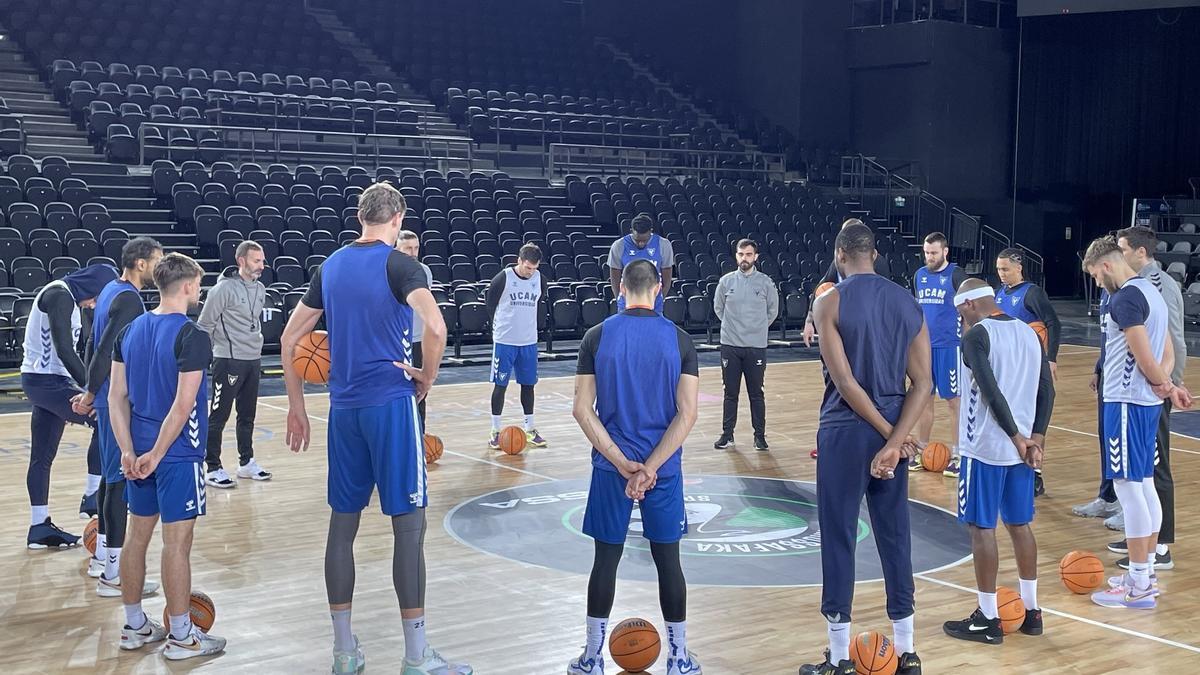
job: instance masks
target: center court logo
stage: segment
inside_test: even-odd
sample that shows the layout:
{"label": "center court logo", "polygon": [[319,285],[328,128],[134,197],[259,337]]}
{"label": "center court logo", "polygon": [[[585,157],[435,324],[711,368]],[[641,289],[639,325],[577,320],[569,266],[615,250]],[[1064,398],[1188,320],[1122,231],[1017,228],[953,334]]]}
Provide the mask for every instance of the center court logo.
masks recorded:
{"label": "center court logo", "polygon": [[[681,554],[689,584],[732,586],[799,586],[820,584],[821,527],[817,516],[815,488],[812,483],[751,477],[695,476],[685,479],[685,503],[689,531],[681,543]],[[458,505],[446,516],[446,530],[461,542],[486,553],[524,563],[580,574],[589,573],[593,554],[591,541],[581,532],[589,480],[581,479],[524,485],[483,495]],[[913,523],[913,571],[926,571],[958,562],[970,554],[969,538],[951,513],[910,501],[910,517]],[[635,507],[626,543],[627,560],[620,568],[621,578],[651,582],[656,578],[648,541],[643,538],[640,514]],[[856,527],[857,555],[857,580],[866,582],[883,578],[864,503]]]}

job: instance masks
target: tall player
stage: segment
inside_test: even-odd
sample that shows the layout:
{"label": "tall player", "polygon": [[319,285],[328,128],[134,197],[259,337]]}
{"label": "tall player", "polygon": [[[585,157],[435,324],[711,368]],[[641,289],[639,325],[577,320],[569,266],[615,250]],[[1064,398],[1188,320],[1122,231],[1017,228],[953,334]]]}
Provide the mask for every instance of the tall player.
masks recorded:
{"label": "tall player", "polygon": [[674,256],[670,241],[653,232],[653,219],[648,213],[639,213],[631,222],[630,233],[616,240],[609,249],[608,264],[610,271],[610,284],[617,299],[618,311],[624,310],[626,300],[621,294],[620,285],[623,268],[634,260],[642,259],[652,261],[659,270],[662,284],[659,294],[655,299],[654,308],[656,312],[663,313],[663,297],[670,289],[673,276]]}
{"label": "tall player", "polygon": [[1170,398],[1177,407],[1188,408],[1192,404],[1189,392],[1171,382],[1170,373],[1174,365],[1173,348],[1167,334],[1167,308],[1161,295],[1150,281],[1137,275],[1124,258],[1114,237],[1103,237],[1092,242],[1084,256],[1083,269],[1110,294],[1104,347],[1103,400],[1103,439],[1106,451],[1102,456],[1104,477],[1113,479],[1115,491],[1123,509],[1130,564],[1129,572],[1112,580],[1110,589],[1093,593],[1092,601],[1104,607],[1150,609],[1156,607],[1159,590],[1153,585],[1155,548],[1162,523],[1162,507],[1153,483],[1155,443],[1163,399]]}
{"label": "tall player", "polygon": [[[328,427],[328,502],[331,508],[325,559],[325,580],[334,636],[333,674],[357,673],[365,668],[365,656],[350,623],[355,579],[354,544],[362,512],[378,487],[380,509],[390,518],[394,539],[392,576],[401,611],[406,654],[399,675],[471,675],[470,666],[449,664],[426,641],[424,608],[425,590],[426,473],[417,404],[436,380],[446,340],[446,327],[420,266],[409,256],[394,249],[406,208],[402,193],[386,183],[375,183],[361,194],[357,215],[363,230],[360,238],[333,253],[311,279],[309,289],[293,312],[280,340],[288,402],[287,441],[294,453],[308,448],[311,433],[300,374],[292,363],[297,344],[325,316],[330,349],[330,409]],[[412,325],[414,311],[424,321],[423,368],[412,367]]]}
{"label": "tall player", "polygon": [[[418,235],[414,232],[409,230],[401,230],[397,240],[396,249],[418,261],[425,274],[428,288],[432,288],[433,282],[432,270],[424,262],[419,262],[420,242]],[[416,368],[422,368],[422,356],[423,326],[419,316],[414,312],[413,321],[413,360],[412,365]],[[422,430],[424,433],[425,427],[427,396],[418,402],[418,411]]]}
{"label": "tall player", "polygon": [[[931,347],[933,385],[931,401],[923,410],[916,434],[918,446],[922,448],[930,441],[935,416],[934,411],[936,400],[939,396],[946,401],[950,417],[951,460],[943,474],[949,477],[958,477],[959,459],[957,447],[957,424],[959,405],[960,328],[958,314],[952,303],[954,292],[967,278],[966,272],[948,260],[949,248],[947,237],[939,231],[925,236],[923,249],[926,265],[914,274],[914,292],[923,312]],[[921,468],[919,455],[908,468],[915,471]]]}
{"label": "tall player", "polygon": [[682,443],[696,422],[698,405],[698,358],[690,336],[652,309],[660,285],[658,271],[650,261],[638,260],[623,267],[621,283],[627,309],[589,330],[581,341],[575,385],[574,416],[592,446],[592,477],[582,530],[595,541],[594,561],[587,592],[587,644],[583,654],[568,665],[568,675],[604,675],[603,649],[604,637],[616,590],[616,577],[629,527],[634,500],[638,500],[644,530],[658,574],[660,603],[666,625],[668,642],[667,675],[701,675],[701,665],[686,646],[686,585],[680,561],[679,542],[687,528],[681,464]]}
{"label": "tall player", "polygon": [[[223,652],[226,640],[205,634],[190,619],[191,575],[190,555],[196,519],[206,513],[205,486],[203,467],[208,410],[206,372],[212,358],[211,340],[186,314],[198,304],[203,270],[194,260],[176,252],[164,256],[154,270],[154,279],[162,297],[159,307],[136,318],[118,336],[114,344],[109,396],[111,428],[121,452],[121,467],[129,482],[127,493],[131,517],[127,546],[122,555],[122,596],[126,611],[119,646],[129,651],[167,638],[163,656],[170,660],[181,660]],[[145,615],[141,602],[146,571],[146,552],[159,519],[163,524],[162,578],[166,594],[169,631]]]}
{"label": "tall player", "polygon": [[530,447],[545,447],[547,442],[537,431],[534,418],[535,388],[538,378],[538,313],[540,309],[540,299],[546,295],[547,281],[538,270],[543,255],[536,244],[528,243],[520,248],[516,265],[501,270],[492,280],[487,291],[486,302],[492,325],[493,351],[491,381],[494,385],[491,397],[491,429],[489,444],[490,449],[500,449],[499,435],[506,391],[511,377],[521,386],[520,399],[524,414],[524,429]]}
{"label": "tall player", "polygon": [[967,524],[971,537],[979,606],[966,620],[945,622],[943,632],[954,638],[991,644],[1002,644],[1004,636],[999,616],[996,592],[998,557],[995,530],[1000,517],[1011,535],[1019,573],[1020,593],[1026,612],[1020,631],[1028,635],[1042,635],[1042,618],[1037,599],[1037,546],[1030,524],[1034,516],[1034,470],[1042,463],[1044,437],[1053,406],[1054,386],[1047,356],[1032,328],[998,308],[993,289],[980,279],[969,279],[958,290],[954,302],[964,321],[962,378],[968,392],[958,420],[962,459],[959,483],[959,521]]}
{"label": "tall player", "polygon": [[855,552],[858,514],[865,495],[884,573],[888,613],[893,625],[899,675],[919,675],[922,667],[914,646],[914,584],[912,574],[906,460],[916,450],[905,442],[926,404],[932,383],[928,334],[919,307],[907,290],[874,273],[875,238],[865,225],[852,225],[842,228],[835,242],[835,260],[844,280],[817,300],[814,308],[826,383],[818,433],[818,447],[823,448],[817,466],[818,517],[822,525],[822,613],[826,621],[829,644],[823,663],[801,666],[800,675],[855,675],[855,663],[849,659],[851,608],[855,583]]}

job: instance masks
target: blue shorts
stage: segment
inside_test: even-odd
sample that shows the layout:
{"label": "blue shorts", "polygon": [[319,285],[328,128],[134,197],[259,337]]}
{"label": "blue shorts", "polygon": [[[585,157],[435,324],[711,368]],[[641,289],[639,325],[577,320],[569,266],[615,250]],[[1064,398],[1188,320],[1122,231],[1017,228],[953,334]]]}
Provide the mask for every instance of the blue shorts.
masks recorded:
{"label": "blue shorts", "polygon": [[114,484],[125,480],[121,465],[121,451],[113,433],[110,421],[108,407],[95,408],[99,450],[100,454],[102,479],[108,484]]}
{"label": "blue shorts", "polygon": [[1104,402],[1102,417],[1104,436],[1101,440],[1103,456],[1103,476],[1107,479],[1143,480],[1153,477],[1157,432],[1162,405],[1147,406],[1128,403]]}
{"label": "blue shorts", "polygon": [[328,472],[327,499],[331,509],[341,513],[358,513],[367,506],[376,487],[379,491],[380,506],[383,513],[393,517],[427,505],[426,471],[421,430],[415,397],[404,396],[382,405],[358,408],[332,408],[329,413],[327,440]]}
{"label": "blue shorts", "polygon": [[959,474],[958,497],[958,521],[985,529],[996,529],[998,516],[1006,525],[1023,525],[1032,522],[1034,515],[1034,470],[1024,463],[1004,466],[990,464],[973,457],[963,456]]}
{"label": "blue shorts", "polygon": [[538,345],[514,346],[496,343],[493,347],[493,355],[490,381],[495,385],[506,387],[515,369],[515,379],[519,385],[535,385],[538,380]]}
{"label": "blue shorts", "polygon": [[[593,468],[583,524],[583,533],[603,543],[623,544],[630,531],[634,501],[626,496],[625,491],[628,481],[617,472]],[[687,531],[687,518],[684,502],[682,475],[676,474],[672,476],[660,476],[654,488],[647,492],[643,501],[639,505],[640,523],[633,523],[633,531],[641,530],[642,536],[653,543],[677,543]]]}
{"label": "blue shorts", "polygon": [[160,462],[155,471],[146,479],[128,481],[125,492],[130,513],[144,517],[159,515],[163,523],[182,521],[204,515],[206,511],[205,477],[201,462]]}
{"label": "blue shorts", "polygon": [[960,348],[956,347],[932,347],[932,371],[934,387],[934,393],[944,400],[959,398]]}

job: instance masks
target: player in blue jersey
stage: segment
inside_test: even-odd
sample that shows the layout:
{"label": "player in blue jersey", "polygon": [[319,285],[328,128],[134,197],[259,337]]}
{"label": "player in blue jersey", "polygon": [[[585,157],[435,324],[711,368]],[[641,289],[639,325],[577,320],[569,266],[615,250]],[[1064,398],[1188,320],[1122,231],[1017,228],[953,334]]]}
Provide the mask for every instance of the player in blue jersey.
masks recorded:
{"label": "player in blue jersey", "polygon": [[[73,408],[80,416],[95,413],[101,462],[102,478],[99,490],[99,527],[95,554],[89,564],[88,576],[98,578],[96,592],[100,597],[117,597],[121,595],[119,564],[126,531],[128,509],[125,494],[125,478],[121,472],[120,449],[113,434],[108,411],[108,383],[115,339],[126,326],[145,311],[139,291],[144,287],[153,286],[153,271],[163,254],[161,245],[151,238],[139,237],[126,242],[121,251],[122,272],[119,278],[107,284],[96,299],[91,341],[92,355],[89,363],[86,390],[73,399]],[[158,583],[147,581],[145,585],[147,592],[157,589]]]}
{"label": "player in blue jersey", "polygon": [[673,276],[674,257],[673,248],[669,240],[653,232],[653,219],[649,214],[641,213],[632,219],[630,233],[615,241],[611,246],[608,258],[608,264],[610,271],[610,282],[618,303],[618,311],[623,311],[626,300],[621,293],[620,287],[623,268],[635,259],[648,260],[655,264],[661,275],[661,289],[654,302],[654,310],[661,314],[663,310],[663,297],[670,289]]}
{"label": "player in blue jersey", "polygon": [[[415,259],[395,249],[407,205],[400,192],[386,183],[375,183],[361,194],[357,211],[363,235],[332,254],[312,277],[308,291],[292,313],[280,342],[288,398],[287,441],[294,453],[309,447],[310,429],[301,376],[292,363],[297,344],[324,315],[330,350],[327,499],[331,508],[324,571],[334,635],[333,674],[359,673],[365,666],[364,652],[351,629],[351,610],[355,580],[354,543],[362,512],[378,487],[380,508],[391,520],[394,541],[392,576],[401,609],[405,649],[399,675],[471,675],[470,666],[447,663],[427,642],[425,627],[425,590],[426,472],[417,402],[426,396],[438,373],[446,339],[446,324],[428,287],[425,272]],[[423,323],[422,368],[412,367],[414,312]]]}
{"label": "player in blue jersey", "polygon": [[[948,260],[949,248],[947,237],[939,231],[925,236],[923,251],[926,265],[915,273],[913,289],[923,313],[930,340],[933,383],[933,396],[924,410],[916,431],[917,445],[922,448],[930,441],[935,414],[934,408],[938,397],[946,401],[950,419],[947,427],[950,441],[951,461],[943,473],[949,477],[957,477],[959,462],[957,443],[957,424],[959,404],[959,374],[961,362],[960,346],[961,328],[958,313],[953,305],[954,292],[968,278],[964,270]],[[919,455],[908,468],[915,471],[922,468]]]}
{"label": "player in blue jersey", "polygon": [[[152,273],[161,298],[159,307],[134,319],[117,337],[113,349],[109,397],[111,429],[121,451],[121,468],[128,482],[126,490],[130,512],[128,540],[121,559],[121,590],[126,614],[119,647],[129,650],[167,638],[163,656],[171,661],[220,653],[227,641],[205,634],[190,619],[191,577],[190,555],[196,519],[206,511],[203,463],[206,445],[208,408],[206,371],[213,355],[210,338],[185,314],[198,304],[203,270],[194,260],[176,252],[163,257]],[[169,631],[146,616],[141,604],[148,546],[159,519],[163,524],[162,579],[165,590]]]}
{"label": "player in blue jersey", "polygon": [[652,310],[660,289],[659,272],[650,260],[631,261],[622,271],[621,289],[626,298],[626,309],[587,331],[581,343],[575,382],[574,416],[592,447],[592,475],[582,530],[595,541],[594,561],[587,592],[587,644],[582,655],[568,665],[568,675],[604,675],[602,649],[608,620],[614,600],[617,570],[627,538],[635,499],[639,504],[643,535],[649,542],[659,579],[659,598],[667,630],[667,675],[701,675],[701,665],[686,646],[686,586],[680,561],[679,542],[687,529],[681,468],[682,443],[696,422],[698,403],[698,368],[696,351],[689,335]]}

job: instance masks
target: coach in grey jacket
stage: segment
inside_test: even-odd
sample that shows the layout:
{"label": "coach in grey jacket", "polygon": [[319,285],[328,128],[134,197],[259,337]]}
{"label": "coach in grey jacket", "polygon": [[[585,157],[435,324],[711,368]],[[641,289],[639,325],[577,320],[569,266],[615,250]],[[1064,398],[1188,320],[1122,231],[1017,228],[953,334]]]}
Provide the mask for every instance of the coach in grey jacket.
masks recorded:
{"label": "coach in grey jacket", "polygon": [[765,400],[764,385],[768,328],[778,315],[778,294],[774,281],[755,267],[759,246],[751,239],[742,239],[737,243],[736,257],[739,269],[723,276],[718,284],[714,299],[714,310],[721,322],[720,337],[724,391],[723,430],[714,447],[722,450],[733,444],[741,380],[745,378],[751,411],[755,450],[765,451],[769,449],[765,436]]}
{"label": "coach in grey jacket", "polygon": [[222,435],[235,404],[237,413],[236,434],[240,463],[236,477],[262,481],[269,480],[272,474],[261,467],[255,460],[252,446],[261,371],[261,356],[263,344],[262,323],[266,295],[265,288],[259,280],[265,266],[265,258],[262,246],[252,241],[243,241],[236,249],[237,268],[226,272],[208,294],[197,323],[211,336],[214,358],[211,373],[212,391],[207,450],[207,483],[218,488],[236,488],[236,481],[222,468],[221,457]]}

